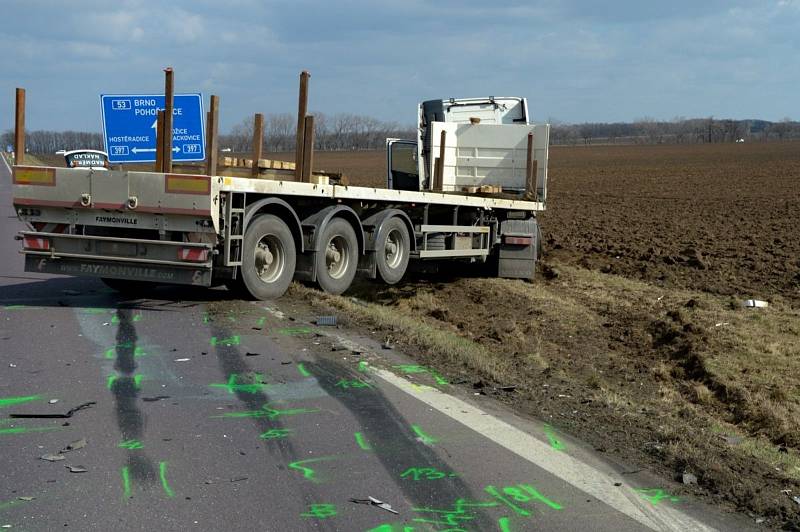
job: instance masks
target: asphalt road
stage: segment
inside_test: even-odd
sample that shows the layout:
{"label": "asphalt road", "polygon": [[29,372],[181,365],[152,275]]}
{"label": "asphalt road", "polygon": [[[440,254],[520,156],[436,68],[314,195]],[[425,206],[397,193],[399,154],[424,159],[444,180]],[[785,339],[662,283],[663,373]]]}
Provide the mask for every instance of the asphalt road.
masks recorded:
{"label": "asphalt road", "polygon": [[[25,273],[13,234],[22,228],[11,207],[10,180],[5,164],[0,162],[0,472],[0,525],[16,530],[330,530],[400,532],[428,530],[741,530],[749,521],[699,505],[643,473],[626,474],[626,466],[606,464],[589,450],[547,426],[518,417],[391,350],[385,350],[357,331],[314,325],[314,311],[288,298],[270,304],[236,301],[224,290],[160,289],[127,301],[97,281]],[[395,514],[377,505],[351,502],[372,497],[390,504]],[[70,417],[10,417],[66,414],[81,405]],[[62,459],[50,462],[40,457],[50,454]],[[72,443],[78,449],[59,452]]]}

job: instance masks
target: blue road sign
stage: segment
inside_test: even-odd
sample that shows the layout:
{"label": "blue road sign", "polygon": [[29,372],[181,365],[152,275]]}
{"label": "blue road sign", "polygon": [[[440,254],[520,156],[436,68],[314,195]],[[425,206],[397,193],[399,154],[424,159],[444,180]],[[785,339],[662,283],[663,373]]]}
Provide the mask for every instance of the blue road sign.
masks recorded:
{"label": "blue road sign", "polygon": [[[101,95],[101,104],[105,145],[110,163],[139,162],[153,162],[156,157],[156,132],[158,111],[164,109],[165,99],[164,95]],[[173,161],[197,161],[205,159],[205,136],[203,107],[201,94],[175,94],[174,99],[172,146]]]}

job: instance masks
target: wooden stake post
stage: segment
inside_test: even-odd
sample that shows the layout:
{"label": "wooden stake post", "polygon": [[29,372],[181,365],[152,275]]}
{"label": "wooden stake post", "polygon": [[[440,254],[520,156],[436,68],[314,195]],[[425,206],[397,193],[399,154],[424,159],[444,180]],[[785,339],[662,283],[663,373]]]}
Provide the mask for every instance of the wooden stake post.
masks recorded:
{"label": "wooden stake post", "polygon": [[308,83],[310,76],[309,71],[303,71],[300,75],[299,100],[298,103],[298,116],[296,138],[296,158],[295,162],[296,166],[296,178],[299,182],[303,180],[304,172],[303,166],[304,156],[303,149],[306,136],[305,133],[305,120],[307,112],[308,96]]}
{"label": "wooden stake post", "polygon": [[213,176],[217,174],[218,154],[218,115],[219,97],[213,94],[210,99],[210,108],[207,114],[206,152],[206,175]]}
{"label": "wooden stake post", "polygon": [[172,173],[172,147],[173,125],[174,93],[174,87],[173,70],[170,66],[164,69],[165,74],[165,106],[164,127],[163,144],[162,148],[163,152],[163,162],[161,171],[165,173]]}
{"label": "wooden stake post", "polygon": [[313,156],[315,132],[314,123],[314,117],[310,115],[305,117],[304,124],[304,137],[302,154],[303,152],[303,164],[301,181],[306,182],[311,182],[311,178],[313,167]]}
{"label": "wooden stake post", "polygon": [[16,88],[16,105],[15,126],[14,149],[15,156],[14,165],[20,165],[24,164],[25,152],[25,89],[21,88]]}
{"label": "wooden stake post", "polygon": [[537,196],[536,184],[537,178],[537,162],[534,157],[534,135],[532,132],[528,134],[527,141],[527,157],[526,174],[525,197],[526,200],[535,200]]}
{"label": "wooden stake post", "polygon": [[163,172],[164,164],[164,133],[165,113],[164,109],[157,112],[156,141],[156,151],[155,172]]}
{"label": "wooden stake post", "polygon": [[252,176],[256,177],[259,173],[259,161],[262,157],[263,135],[263,128],[264,118],[262,113],[256,113],[254,117],[253,142],[252,144],[253,154]]}

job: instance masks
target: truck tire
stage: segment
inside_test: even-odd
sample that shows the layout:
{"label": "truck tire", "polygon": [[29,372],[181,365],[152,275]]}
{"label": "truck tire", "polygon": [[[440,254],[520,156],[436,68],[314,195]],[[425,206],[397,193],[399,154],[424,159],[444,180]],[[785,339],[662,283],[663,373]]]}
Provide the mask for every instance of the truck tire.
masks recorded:
{"label": "truck tire", "polygon": [[403,220],[396,216],[386,221],[381,228],[375,248],[375,257],[378,275],[386,283],[392,285],[400,281],[405,274],[409,261],[411,248],[409,232]]}
{"label": "truck tire", "polygon": [[353,227],[343,218],[334,218],[324,228],[320,240],[320,246],[316,253],[315,263],[317,283],[325,292],[332,294],[341,294],[349,288],[356,274],[358,263],[358,241]]}
{"label": "truck tire", "polygon": [[253,299],[263,300],[278,298],[286,292],[294,275],[296,263],[296,254],[294,238],[287,224],[280,218],[273,214],[262,215],[251,221],[246,230],[243,243],[242,264],[240,268],[242,286]]}

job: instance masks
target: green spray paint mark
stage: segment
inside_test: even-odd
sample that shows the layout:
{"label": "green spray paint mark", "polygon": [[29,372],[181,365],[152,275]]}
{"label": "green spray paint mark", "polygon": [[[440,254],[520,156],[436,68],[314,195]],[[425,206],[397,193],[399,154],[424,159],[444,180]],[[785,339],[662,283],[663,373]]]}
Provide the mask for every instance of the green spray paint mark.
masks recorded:
{"label": "green spray paint mark", "polygon": [[431,370],[431,374],[435,380],[437,384],[442,385],[449,385],[449,381],[436,372],[432,371]]}
{"label": "green spray paint mark", "polygon": [[643,495],[641,496],[649,501],[653,505],[657,505],[663,500],[667,500],[671,502],[678,502],[679,498],[671,495],[662,489],[656,488],[641,488],[633,490]]}
{"label": "green spray paint mark", "polygon": [[521,485],[505,487],[500,491],[493,486],[488,486],[483,489],[500,502],[504,504],[520,515],[526,517],[532,515],[529,510],[520,507],[515,503],[526,503],[534,501],[538,501],[543,503],[552,509],[557,510],[562,510],[562,506],[547,498],[530,485],[519,484]]}
{"label": "green spray paint mark", "polygon": [[131,497],[131,488],[130,481],[129,468],[126,466],[121,468],[121,474],[123,486],[124,496],[126,499]]}
{"label": "green spray paint mark", "polygon": [[202,320],[204,324],[210,323],[208,322],[210,321],[209,318],[208,313],[203,313]]}
{"label": "green spray paint mark", "polygon": [[108,309],[96,308],[86,308],[82,310],[84,314],[94,315],[105,314],[113,311]]}
{"label": "green spray paint mark", "polygon": [[138,440],[127,440],[120,443],[117,447],[123,448],[129,450],[136,450],[141,449],[145,446]]}
{"label": "green spray paint mark", "polygon": [[239,374],[230,374],[227,384],[215,383],[208,386],[218,388],[223,388],[227,390],[229,394],[234,394],[235,392],[252,393],[258,393],[263,391],[269,384],[265,383],[263,375],[259,373],[251,373],[249,375],[254,382],[239,382],[240,378]]}
{"label": "green spray paint mark", "polygon": [[304,478],[313,482],[319,482],[314,469],[301,465],[303,464],[307,464],[330,460],[335,457],[329,456],[327,457],[322,457],[303,460],[293,462],[288,465],[289,468],[302,472]]}
{"label": "green spray paint mark", "polygon": [[510,523],[510,519],[507,517],[503,517],[498,520],[498,526],[500,530],[500,532],[511,532]]}
{"label": "green spray paint mark", "polygon": [[266,317],[262,317],[257,320],[256,327],[263,327],[266,319]]}
{"label": "green spray paint mark", "polygon": [[169,485],[166,477],[167,463],[163,461],[159,463],[159,474],[162,486],[164,491],[168,497],[174,497],[175,494]]}
{"label": "green spray paint mark", "polygon": [[299,326],[301,327],[286,327],[278,329],[277,332],[282,335],[294,335],[309,334],[313,332],[313,329],[309,327],[305,327]]}
{"label": "green spray paint mark", "polygon": [[419,513],[432,513],[435,519],[414,518],[413,521],[417,522],[440,525],[458,526],[461,530],[460,521],[467,521],[475,519],[472,508],[485,508],[498,506],[498,502],[470,502],[464,499],[458,499],[451,509],[413,508],[413,511]]}
{"label": "green spray paint mark", "polygon": [[34,401],[39,400],[42,398],[40,395],[32,395],[30,396],[24,396],[10,397],[0,398],[0,408],[2,408],[13,405]]}
{"label": "green spray paint mark", "polygon": [[357,379],[350,380],[344,379],[340,379],[335,386],[343,389],[362,388],[371,388],[373,384]]}
{"label": "green spray paint mark", "polygon": [[365,439],[361,432],[354,432],[355,439],[359,447],[363,450],[368,451],[372,450],[371,446]]}
{"label": "green spray paint mark", "polygon": [[416,425],[411,425],[412,430],[416,435],[418,440],[426,444],[434,444],[438,442],[438,440],[428,435],[422,430],[420,426]]}
{"label": "green spray paint mark", "polygon": [[265,405],[259,410],[235,412],[231,412],[216,416],[212,416],[212,418],[260,418],[265,417],[271,420],[273,420],[281,416],[296,415],[306,413],[314,413],[319,412],[319,409],[309,409],[303,408],[279,410],[269,407],[269,405]]}
{"label": "green spray paint mark", "polygon": [[[139,314],[134,314],[131,319],[132,322],[137,322],[141,321],[143,315]],[[116,314],[112,317],[111,322],[113,324],[119,324],[120,320],[119,318]]]}
{"label": "green spray paint mark", "polygon": [[446,473],[434,468],[418,468],[409,468],[400,475],[401,478],[408,478],[414,481],[427,480],[435,480],[448,477],[454,477],[458,475],[451,473]]}
{"label": "green spray paint mark", "polygon": [[147,354],[142,346],[134,346],[132,342],[123,342],[125,343],[118,344],[110,348],[105,351],[105,359],[114,359],[116,356],[118,350],[123,349],[129,349],[133,348],[133,356],[137,358],[148,355]]}
{"label": "green spray paint mark", "polygon": [[368,362],[364,361],[359,361],[358,366],[358,371],[364,372],[365,373],[369,371],[369,366]]}
{"label": "green spray paint mark", "polygon": [[[109,375],[107,382],[107,387],[110,391],[118,381],[120,381],[121,377],[117,375]],[[133,384],[135,390],[140,390],[143,377],[143,375],[137,374],[132,376]],[[126,379],[130,379],[130,377],[126,377]]]}
{"label": "green spray paint mark", "polygon": [[378,527],[369,530],[366,532],[414,532],[414,528],[387,523],[378,526]]}
{"label": "green spray paint mark", "polygon": [[292,429],[278,429],[274,428],[267,431],[258,436],[262,439],[278,439],[287,437],[288,435],[292,433]]}
{"label": "green spray paint mark", "polygon": [[215,336],[211,337],[210,344],[213,346],[223,346],[228,347],[238,345],[240,345],[240,335],[235,335],[228,338],[219,339]]}
{"label": "green spray paint mark", "polygon": [[303,363],[299,363],[298,365],[297,363],[297,368],[300,374],[304,377],[311,377],[311,373],[306,369],[304,364]]}
{"label": "green spray paint mark", "polygon": [[6,306],[5,305],[4,310],[20,310],[28,308],[37,308],[35,307],[29,307],[25,305],[19,304],[16,305],[12,305]]}
{"label": "green spray paint mark", "polygon": [[0,436],[4,435],[19,434],[24,434],[36,432],[42,432],[59,429],[61,427],[16,427],[14,428],[8,428],[0,429]]}
{"label": "green spray paint mark", "polygon": [[337,513],[335,505],[331,504],[310,504],[308,512],[301,513],[300,516],[305,518],[326,519],[326,518],[335,517]]}
{"label": "green spray paint mark", "polygon": [[545,424],[543,428],[545,433],[552,448],[556,450],[565,450],[565,445],[557,437],[553,429],[549,424]]}
{"label": "green spray paint mark", "polygon": [[392,367],[400,369],[403,373],[410,374],[425,373],[429,371],[426,367],[419,365],[412,365],[408,364],[406,365],[396,365]]}

